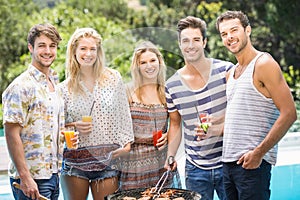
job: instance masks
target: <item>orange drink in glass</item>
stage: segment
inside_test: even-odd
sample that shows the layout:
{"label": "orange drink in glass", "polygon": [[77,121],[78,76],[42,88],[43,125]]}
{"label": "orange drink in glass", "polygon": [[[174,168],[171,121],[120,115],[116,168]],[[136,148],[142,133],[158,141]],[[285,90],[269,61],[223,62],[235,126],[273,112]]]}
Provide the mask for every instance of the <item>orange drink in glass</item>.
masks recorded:
{"label": "orange drink in glass", "polygon": [[65,131],[62,133],[64,133],[66,145],[68,149],[77,149],[78,145],[77,147],[76,141],[71,140],[75,137],[75,131],[74,127],[67,127]]}
{"label": "orange drink in glass", "polygon": [[82,121],[85,122],[92,122],[92,116],[86,115],[84,116],[82,116]]}

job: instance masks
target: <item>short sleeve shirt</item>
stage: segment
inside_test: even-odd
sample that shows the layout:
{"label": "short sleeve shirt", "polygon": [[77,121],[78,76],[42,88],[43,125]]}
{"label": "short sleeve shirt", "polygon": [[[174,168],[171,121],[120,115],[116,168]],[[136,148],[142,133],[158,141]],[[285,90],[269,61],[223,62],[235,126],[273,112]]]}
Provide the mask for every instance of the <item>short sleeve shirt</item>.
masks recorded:
{"label": "short sleeve shirt", "polygon": [[[64,125],[64,107],[62,96],[55,84],[58,83],[58,76],[52,69],[50,72],[49,77],[54,85],[57,95],[55,95],[58,99],[54,102],[58,102],[59,106],[59,111],[58,116],[54,116],[54,107],[51,103],[54,95],[50,95],[45,74],[36,69],[34,66],[30,65],[28,69],[15,79],[2,94],[3,112],[3,124],[8,123],[18,123],[23,127],[20,134],[23,146],[27,165],[34,179],[46,179],[50,178],[53,172],[52,166],[53,164],[53,160],[57,157],[59,162],[58,165],[61,164],[63,145],[63,136],[59,132],[63,131]],[[54,131],[57,131],[57,126],[58,128],[57,147],[57,155],[53,155],[51,146],[54,141],[52,137]],[[9,175],[16,178],[20,175],[11,161],[9,169]]]}

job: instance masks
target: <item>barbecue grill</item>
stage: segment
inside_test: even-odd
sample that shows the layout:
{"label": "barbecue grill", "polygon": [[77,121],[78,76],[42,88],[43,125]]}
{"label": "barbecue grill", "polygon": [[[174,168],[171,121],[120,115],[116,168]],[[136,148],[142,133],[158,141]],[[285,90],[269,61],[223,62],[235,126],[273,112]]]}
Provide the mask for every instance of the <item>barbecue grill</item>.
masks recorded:
{"label": "barbecue grill", "polygon": [[[171,188],[162,188],[161,191],[161,193],[165,192],[168,190],[172,190],[173,192],[173,193],[170,197],[169,195],[170,200],[180,197],[184,198],[186,200],[199,200],[201,199],[201,195],[200,194],[196,192],[183,189]],[[148,189],[146,188],[138,188],[140,189],[135,189],[117,192],[113,194],[108,196],[108,200],[123,200],[123,198],[128,197],[133,197],[137,199],[141,198],[143,195],[142,193]],[[154,200],[152,197],[151,200]]]}

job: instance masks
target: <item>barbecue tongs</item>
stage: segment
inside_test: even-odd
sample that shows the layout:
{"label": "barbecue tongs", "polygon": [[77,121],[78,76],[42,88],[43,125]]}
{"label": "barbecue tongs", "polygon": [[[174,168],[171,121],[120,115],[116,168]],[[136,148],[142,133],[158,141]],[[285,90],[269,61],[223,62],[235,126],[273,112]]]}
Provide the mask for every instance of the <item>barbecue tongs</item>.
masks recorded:
{"label": "barbecue tongs", "polygon": [[[150,194],[151,192],[151,194],[155,193],[155,194],[152,199],[159,198],[160,196],[161,188],[162,190],[163,186],[168,178],[169,174],[171,171],[172,170],[168,170],[162,174],[161,178],[160,178],[155,186],[156,187],[151,188]],[[169,156],[168,159],[168,163],[171,168],[172,166],[173,165],[175,160],[173,156]]]}

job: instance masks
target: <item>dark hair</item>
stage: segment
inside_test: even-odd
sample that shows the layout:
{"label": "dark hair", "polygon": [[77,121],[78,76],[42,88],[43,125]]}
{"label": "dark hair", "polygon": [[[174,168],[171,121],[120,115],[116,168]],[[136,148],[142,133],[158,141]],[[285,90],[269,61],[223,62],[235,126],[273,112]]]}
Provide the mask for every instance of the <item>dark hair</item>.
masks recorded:
{"label": "dark hair", "polygon": [[62,40],[56,28],[52,25],[48,23],[44,24],[37,24],[33,26],[30,30],[28,34],[27,41],[30,44],[34,47],[34,43],[37,37],[44,35],[49,38],[58,45],[61,40]]}
{"label": "dark hair", "polygon": [[239,19],[243,27],[246,28],[246,27],[251,25],[250,24],[248,17],[241,11],[227,11],[225,12],[218,17],[216,21],[216,28],[219,33],[219,24],[225,20],[232,19],[237,19],[235,18]]}
{"label": "dark hair", "polygon": [[180,42],[181,34],[182,30],[189,28],[199,28],[202,34],[203,40],[205,40],[207,36],[206,35],[206,28],[207,30],[206,22],[203,20],[202,19],[191,16],[187,16],[189,17],[184,18],[179,21],[177,25],[178,39]]}

